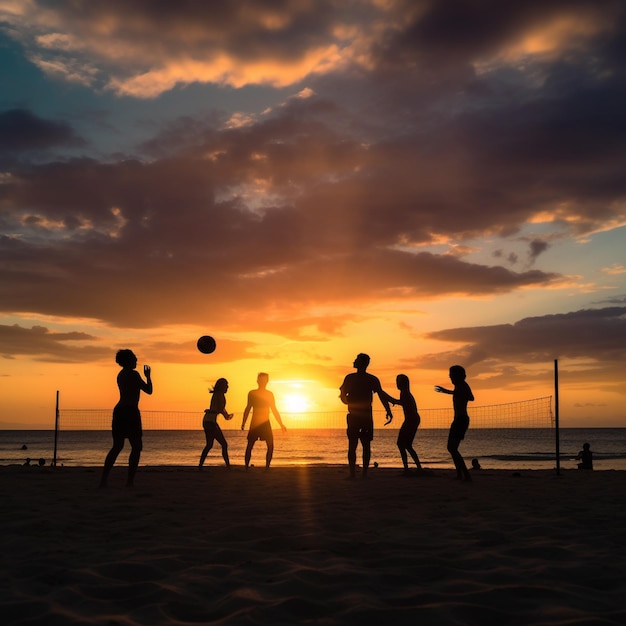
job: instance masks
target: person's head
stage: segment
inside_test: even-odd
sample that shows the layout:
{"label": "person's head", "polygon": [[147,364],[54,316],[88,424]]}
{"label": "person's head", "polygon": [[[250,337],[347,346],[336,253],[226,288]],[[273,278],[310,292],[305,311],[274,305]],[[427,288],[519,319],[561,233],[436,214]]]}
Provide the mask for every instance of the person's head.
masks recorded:
{"label": "person's head", "polygon": [[133,352],[129,349],[122,349],[117,352],[115,359],[117,364],[124,368],[129,368],[134,369],[137,364],[137,358]]}
{"label": "person's head", "polygon": [[473,458],[475,459],[472,459],[471,464],[473,469],[481,469],[480,463],[479,462],[477,458]]}
{"label": "person's head", "polygon": [[590,444],[588,443],[584,443],[583,445],[583,449],[585,450],[589,450],[590,448]]}
{"label": "person's head", "polygon": [[228,383],[227,379],[223,378],[219,378],[212,389],[210,389],[210,393],[225,393],[228,389]]}
{"label": "person's head", "polygon": [[360,370],[364,370],[368,367],[370,362],[370,356],[364,353],[359,353],[355,359],[353,365],[356,369]]}
{"label": "person's head", "polygon": [[260,372],[257,377],[257,383],[260,388],[265,388],[269,380],[269,376],[268,374],[264,372]]}
{"label": "person's head", "polygon": [[402,391],[408,391],[409,389],[409,379],[407,375],[403,374],[399,374],[396,378],[396,384],[398,389]]}
{"label": "person's head", "polygon": [[466,374],[465,370],[462,366],[458,365],[453,365],[449,371],[449,376],[451,380],[454,384],[460,383],[466,379]]}

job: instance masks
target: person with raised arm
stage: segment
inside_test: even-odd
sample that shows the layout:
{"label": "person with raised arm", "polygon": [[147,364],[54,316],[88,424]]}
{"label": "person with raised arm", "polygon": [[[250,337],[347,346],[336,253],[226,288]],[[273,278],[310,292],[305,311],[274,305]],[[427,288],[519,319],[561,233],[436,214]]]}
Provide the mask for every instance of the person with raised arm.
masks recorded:
{"label": "person with raised arm", "polygon": [[142,423],[139,408],[139,402],[141,390],[151,396],[153,392],[153,384],[151,378],[151,369],[149,365],[144,365],[145,382],[136,370],[137,358],[130,349],[122,349],[116,353],[116,363],[122,367],[117,376],[117,384],[120,394],[120,398],[113,410],[112,429],[113,445],[106,457],[100,483],[100,487],[105,487],[111,470],[119,454],[124,447],[125,439],[129,440],[131,447],[128,464],[127,486],[132,487],[134,483],[134,477],[137,470],[142,449]]}

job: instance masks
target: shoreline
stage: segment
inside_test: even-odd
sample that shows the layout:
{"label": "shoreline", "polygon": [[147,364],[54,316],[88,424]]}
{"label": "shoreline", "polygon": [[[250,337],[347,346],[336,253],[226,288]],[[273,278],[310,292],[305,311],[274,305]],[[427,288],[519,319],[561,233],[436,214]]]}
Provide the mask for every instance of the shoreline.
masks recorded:
{"label": "shoreline", "polygon": [[[556,467],[553,433],[537,432],[538,429],[508,432],[504,435],[483,429],[474,431],[463,445],[462,453],[468,464],[476,457],[485,469],[552,469]],[[328,431],[324,433],[293,430],[284,437],[276,432],[273,466],[295,466],[320,463],[347,464],[347,443],[344,431]],[[561,435],[560,462],[561,468],[575,468],[577,464],[575,457],[586,440],[592,444],[596,469],[626,470],[626,450],[624,446],[624,430],[609,429],[604,435],[597,429],[592,431],[569,431]],[[172,434],[149,431],[145,435],[140,467],[156,465],[196,466],[204,443],[204,438],[196,431],[176,431]],[[96,436],[90,431],[62,432],[57,445],[57,465],[101,467],[111,444],[110,431],[103,431]],[[5,431],[0,438],[0,464],[23,464],[27,456],[35,460],[43,457],[49,465],[53,457],[54,440],[49,432],[26,439],[24,433],[12,435]],[[453,467],[444,436],[431,437],[427,430],[416,437],[415,448],[424,467],[432,469],[447,469]],[[372,464],[377,461],[380,467],[402,468],[401,459],[397,448],[395,431],[384,430],[376,434],[372,449]],[[236,431],[236,435],[229,433],[227,437],[231,462],[242,465],[247,441],[244,431]],[[209,466],[223,463],[219,446],[215,445],[206,461]],[[265,448],[256,446],[251,461],[257,465],[264,464]],[[128,445],[118,461],[127,457]],[[359,452],[356,460],[362,461]]]}

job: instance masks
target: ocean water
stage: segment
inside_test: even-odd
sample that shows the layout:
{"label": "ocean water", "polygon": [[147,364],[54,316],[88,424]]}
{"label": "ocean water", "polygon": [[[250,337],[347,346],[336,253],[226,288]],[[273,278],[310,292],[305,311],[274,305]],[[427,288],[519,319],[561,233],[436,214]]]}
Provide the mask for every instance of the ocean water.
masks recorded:
{"label": "ocean water", "polygon": [[[475,457],[484,469],[551,469],[556,467],[556,433],[554,429],[535,428],[503,429],[470,429],[460,449],[468,464]],[[275,447],[272,465],[347,464],[347,441],[344,429],[291,429],[286,434],[275,428]],[[562,469],[575,469],[577,464],[575,457],[584,442],[589,442],[594,455],[594,468],[600,470],[626,470],[626,428],[595,428],[591,429],[559,429],[560,465]],[[140,466],[196,466],[205,441],[202,430],[145,430]],[[110,430],[68,430],[57,433],[57,466],[101,466],[111,445]],[[54,458],[54,430],[2,430],[0,434],[0,465],[23,464],[28,456],[34,464],[42,457],[48,466]],[[419,429],[414,445],[423,466],[433,468],[453,468],[452,462],[446,449],[447,429]],[[396,445],[397,429],[377,428],[372,446],[372,463],[377,462],[380,467],[401,468],[402,464]],[[242,466],[246,444],[246,433],[240,430],[225,430],[231,463]],[[255,444],[252,457],[252,465],[264,466],[265,443],[260,441]],[[206,461],[207,466],[223,464],[220,446],[216,442]],[[127,443],[116,463],[124,465],[127,461],[129,447]]]}

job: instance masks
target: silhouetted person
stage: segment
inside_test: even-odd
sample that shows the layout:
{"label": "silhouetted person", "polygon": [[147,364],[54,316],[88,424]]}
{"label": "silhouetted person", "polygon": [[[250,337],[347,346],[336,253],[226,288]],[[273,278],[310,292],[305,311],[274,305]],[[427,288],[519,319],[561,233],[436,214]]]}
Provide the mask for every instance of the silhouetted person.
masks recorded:
{"label": "silhouetted person", "polygon": [[347,423],[348,451],[348,460],[351,479],[355,477],[356,471],[356,452],[359,440],[362,446],[363,462],[363,478],[367,475],[371,454],[371,442],[373,438],[373,420],[372,409],[373,393],[377,394],[386,411],[387,420],[386,424],[390,423],[393,418],[389,405],[388,396],[382,389],[379,379],[375,376],[366,372],[371,359],[367,354],[359,353],[353,364],[357,371],[346,376],[340,388],[340,400],[348,406]]}
{"label": "silhouetted person", "polygon": [[580,451],[575,459],[582,461],[578,465],[578,469],[593,470],[593,454],[590,448],[590,443],[583,443],[583,450]]}
{"label": "silhouetted person", "polygon": [[435,386],[435,391],[453,395],[454,418],[450,428],[448,440],[447,448],[451,455],[456,469],[458,479],[468,481],[472,480],[463,458],[458,449],[461,442],[464,438],[466,432],[469,426],[469,416],[467,410],[467,405],[469,401],[473,401],[474,397],[470,387],[466,381],[466,373],[464,368],[459,365],[455,365],[450,368],[449,373],[450,379],[454,386],[454,390],[449,390],[440,386]]}
{"label": "silhouetted person", "polygon": [[41,467],[45,465],[45,459],[41,458],[39,458],[38,463],[39,466]]}
{"label": "silhouetted person", "polygon": [[474,470],[480,470],[482,469],[480,464],[477,458],[473,458],[471,464],[471,469]]}
{"label": "silhouetted person", "polygon": [[212,395],[210,408],[205,410],[203,421],[203,427],[206,439],[206,444],[201,454],[199,465],[201,469],[209,452],[212,448],[215,439],[221,445],[222,455],[227,467],[230,467],[228,451],[228,444],[218,423],[217,418],[220,414],[224,416],[226,420],[231,420],[234,414],[229,414],[226,410],[226,399],[225,395],[228,389],[228,381],[224,378],[219,378],[210,392]]}
{"label": "silhouetted person", "polygon": [[402,406],[404,414],[404,421],[398,433],[397,446],[401,456],[405,473],[409,472],[407,452],[415,463],[418,470],[422,469],[420,461],[416,452],[413,447],[413,442],[421,420],[415,399],[410,390],[410,383],[408,377],[403,374],[399,374],[396,378],[396,383],[397,387],[400,391],[400,399],[395,399],[390,397],[388,398],[391,403]]}
{"label": "silhouetted person", "polygon": [[256,441],[260,439],[265,441],[267,446],[266,459],[266,468],[270,467],[274,449],[273,434],[270,422],[270,410],[283,431],[287,430],[276,407],[273,393],[266,389],[270,376],[266,373],[259,373],[257,377],[258,388],[249,392],[247,404],[243,414],[243,419],[241,428],[243,431],[251,410],[252,412],[250,427],[247,437],[248,442],[245,453],[245,466],[248,470],[251,458],[252,450]]}
{"label": "silhouetted person", "polygon": [[136,370],[137,359],[134,353],[128,349],[122,349],[117,352],[116,361],[122,368],[117,376],[117,383],[121,397],[113,410],[112,429],[113,445],[106,457],[100,485],[102,487],[106,486],[109,474],[119,454],[124,447],[125,439],[128,439],[131,446],[128,471],[127,486],[133,486],[134,478],[139,462],[142,446],[142,425],[139,407],[140,392],[143,391],[150,395],[153,391],[153,385],[151,379],[151,369],[149,365],[144,365],[145,382]]}
{"label": "silhouetted person", "polygon": [[31,464],[31,460],[30,458],[26,458],[26,459],[23,465],[26,466],[30,466]]}

